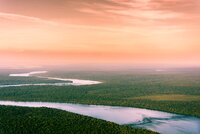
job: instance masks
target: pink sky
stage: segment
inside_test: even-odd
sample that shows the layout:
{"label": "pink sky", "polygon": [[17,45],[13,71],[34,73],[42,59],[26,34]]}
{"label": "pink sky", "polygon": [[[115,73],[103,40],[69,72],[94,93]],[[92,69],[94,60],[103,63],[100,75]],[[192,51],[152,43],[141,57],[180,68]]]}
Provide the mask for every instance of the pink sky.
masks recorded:
{"label": "pink sky", "polygon": [[103,64],[112,63],[116,64],[149,65],[166,65],[189,66],[200,66],[200,0],[58,0],[0,0],[0,56],[1,66],[33,66],[69,64],[80,64],[96,63]]}

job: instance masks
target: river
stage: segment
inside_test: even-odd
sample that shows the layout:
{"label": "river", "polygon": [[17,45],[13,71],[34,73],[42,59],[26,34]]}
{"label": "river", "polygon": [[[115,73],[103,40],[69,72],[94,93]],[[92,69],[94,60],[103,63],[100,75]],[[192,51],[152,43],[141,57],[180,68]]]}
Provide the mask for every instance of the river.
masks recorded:
{"label": "river", "polygon": [[[104,120],[108,121],[113,122],[120,125],[128,125],[132,127],[136,127],[143,128],[161,133],[162,134],[172,134],[170,133],[179,134],[200,134],[200,118],[189,116],[181,115],[170,113],[152,110],[138,108],[126,107],[107,106],[97,105],[89,105],[75,104],[63,103],[41,102],[26,102],[4,101],[0,101],[0,105],[12,106],[27,107],[38,107],[36,108],[43,107],[57,109],[79,114]],[[67,79],[54,77],[34,76],[47,79],[59,80],[67,83],[45,83],[29,84],[7,85],[0,85],[0,87],[24,86],[44,86],[48,85],[57,86],[64,86],[69,85],[80,86],[98,84],[102,82],[96,81],[87,80],[71,79]],[[10,76],[15,77],[29,77],[35,74],[44,73],[48,71],[37,71],[39,72],[34,72],[19,74],[10,74]],[[71,83],[68,82],[71,81]]]}

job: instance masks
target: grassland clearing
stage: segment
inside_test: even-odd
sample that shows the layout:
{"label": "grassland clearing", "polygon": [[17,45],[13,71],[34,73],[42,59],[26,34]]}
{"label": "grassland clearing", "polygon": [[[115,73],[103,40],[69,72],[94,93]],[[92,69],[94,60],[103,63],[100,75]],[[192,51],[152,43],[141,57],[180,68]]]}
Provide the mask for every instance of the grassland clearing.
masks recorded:
{"label": "grassland clearing", "polygon": [[172,94],[165,94],[161,95],[158,95],[144,96],[130,98],[128,99],[138,100],[136,99],[141,100],[145,100],[160,101],[200,101],[200,96],[190,95],[173,94]]}

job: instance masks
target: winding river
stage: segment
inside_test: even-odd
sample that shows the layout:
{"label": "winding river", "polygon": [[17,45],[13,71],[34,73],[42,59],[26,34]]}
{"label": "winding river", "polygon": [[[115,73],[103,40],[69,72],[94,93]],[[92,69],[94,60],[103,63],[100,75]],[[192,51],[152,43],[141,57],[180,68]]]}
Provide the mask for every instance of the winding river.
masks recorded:
{"label": "winding river", "polygon": [[[39,102],[25,102],[5,101],[0,101],[0,105],[12,106],[27,107],[38,107],[36,108],[43,107],[57,109],[79,114],[92,117],[99,119],[101,119],[112,122],[122,125],[129,125],[133,127],[139,127],[147,129],[158,132],[164,134],[172,134],[170,133],[179,134],[200,134],[200,118],[189,116],[175,114],[163,112],[152,110],[138,108],[122,107],[111,106],[93,105],[72,104],[68,103],[61,103]],[[49,77],[42,77],[44,78],[57,80],[64,81],[72,81],[71,85],[77,86],[84,85],[100,84],[101,82],[96,81],[84,80],[72,79],[68,79]],[[20,74],[12,74],[9,76],[15,76],[28,77],[34,74],[41,73],[41,70],[40,72],[36,72]],[[54,83],[55,85],[53,86],[65,86],[65,84],[61,85],[58,85]],[[19,86],[28,86],[26,85],[22,85],[22,84]],[[0,87],[3,86],[4,85],[0,85]],[[42,83],[45,84],[49,84],[47,83]]]}
{"label": "winding river", "polygon": [[44,74],[48,72],[46,71],[35,71],[33,72],[25,73],[15,74],[11,74],[8,76],[13,77],[36,77],[45,79],[54,80],[63,81],[59,83],[40,83],[32,84],[34,83],[20,84],[15,84],[11,85],[13,84],[5,85],[0,85],[0,88],[13,87],[31,86],[67,86],[69,85],[78,86],[91,85],[103,83],[99,81],[86,80],[74,79],[69,79],[53,77],[38,76],[35,74]]}

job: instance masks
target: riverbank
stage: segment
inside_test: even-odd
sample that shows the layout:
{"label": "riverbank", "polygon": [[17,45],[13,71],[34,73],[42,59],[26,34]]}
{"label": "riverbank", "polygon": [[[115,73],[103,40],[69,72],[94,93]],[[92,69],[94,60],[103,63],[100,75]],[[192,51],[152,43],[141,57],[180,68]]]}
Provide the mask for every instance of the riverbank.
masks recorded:
{"label": "riverbank", "polygon": [[83,134],[94,133],[99,134],[103,133],[110,134],[148,134],[155,134],[155,133],[147,130],[132,128],[128,126],[123,126],[101,120],[79,115],[64,111],[54,109],[44,108],[32,108],[22,107],[4,106],[0,106],[0,133],[3,134],[67,134],[75,134],[73,133],[79,134]]}
{"label": "riverbank", "polygon": [[[57,109],[63,110],[65,111],[74,113],[95,118],[104,120],[119,124],[120,125],[129,125],[133,127],[144,128],[149,130],[158,132],[163,134],[167,134],[172,133],[181,134],[183,133],[188,134],[192,133],[195,134],[199,134],[200,132],[199,128],[200,124],[200,118],[195,118],[195,117],[179,115],[163,112],[151,110],[135,108],[123,107],[104,106],[90,105],[73,104],[65,103],[60,103],[38,102],[24,102],[4,101],[0,101],[0,105],[10,106],[27,107],[41,108],[42,107]],[[187,126],[192,126],[188,129]]]}

